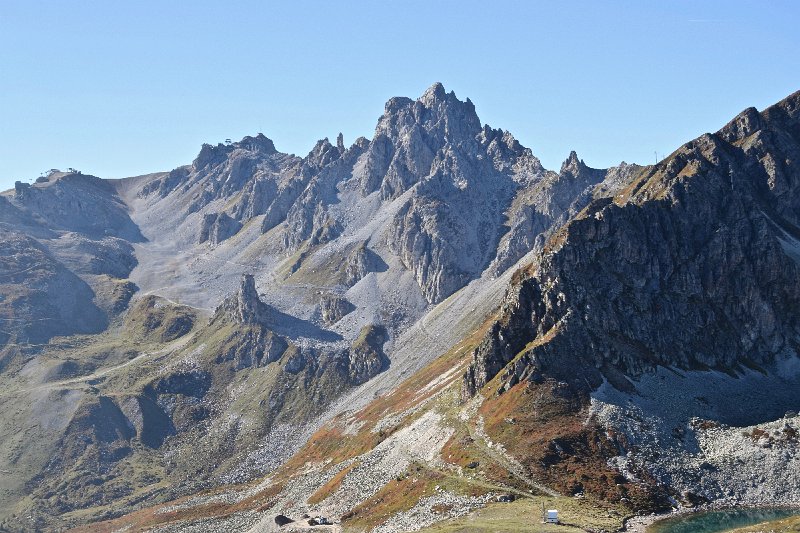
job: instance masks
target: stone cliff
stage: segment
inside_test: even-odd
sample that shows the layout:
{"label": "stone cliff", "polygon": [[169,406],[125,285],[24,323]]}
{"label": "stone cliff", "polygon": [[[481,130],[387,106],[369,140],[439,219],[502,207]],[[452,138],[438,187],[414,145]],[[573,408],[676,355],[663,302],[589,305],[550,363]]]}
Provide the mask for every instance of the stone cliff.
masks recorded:
{"label": "stone cliff", "polygon": [[496,321],[475,352],[473,362],[463,379],[469,396],[499,373],[508,386],[525,379],[537,380],[545,374],[583,387],[596,388],[605,379],[622,388],[627,378],[663,366],[689,369],[714,368],[735,371],[738,367],[763,365],[784,354],[796,353],[799,330],[800,290],[797,250],[800,174],[800,92],[761,113],[748,109],[715,134],[707,134],[683,146],[656,166],[644,169],[613,197],[595,200],[549,239],[535,263],[517,273]]}

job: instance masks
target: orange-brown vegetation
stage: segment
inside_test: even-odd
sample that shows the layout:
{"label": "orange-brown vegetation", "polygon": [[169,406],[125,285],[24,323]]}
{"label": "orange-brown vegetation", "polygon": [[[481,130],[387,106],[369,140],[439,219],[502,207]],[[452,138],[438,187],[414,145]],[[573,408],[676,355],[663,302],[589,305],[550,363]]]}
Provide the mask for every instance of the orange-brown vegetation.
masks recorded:
{"label": "orange-brown vegetation", "polygon": [[313,505],[321,502],[338,490],[342,482],[349,472],[353,470],[359,463],[356,461],[341,470],[336,474],[313,494],[309,497],[308,502]]}
{"label": "orange-brown vegetation", "polygon": [[[218,503],[198,506],[164,513],[159,511],[163,506],[150,507],[111,521],[92,524],[73,530],[81,533],[90,531],[109,532],[127,526],[134,532],[162,524],[180,521],[227,516],[236,512],[249,509],[267,510],[285,485],[309,463],[326,464],[329,468],[367,452],[372,449],[406,423],[411,414],[393,427],[375,432],[374,428],[380,420],[390,415],[402,413],[425,402],[460,379],[467,365],[471,351],[483,336],[491,323],[488,319],[482,326],[448,352],[408,378],[397,388],[388,394],[377,398],[358,413],[340,415],[318,430],[300,450],[272,475],[275,484],[253,496],[233,504]],[[423,480],[438,479],[442,474],[429,472],[400,481],[394,481],[385,487],[372,499],[349,513],[352,523],[360,524],[372,521],[361,514],[368,508],[375,508],[379,512],[391,514],[393,509],[411,508],[416,502],[414,495],[428,487]],[[312,495],[311,503],[321,501],[336,490],[353,466],[342,470]],[[347,432],[343,428],[349,423],[360,428],[355,433]],[[445,375],[449,376],[433,387],[428,386]],[[391,487],[400,488],[402,492],[390,495]],[[227,487],[213,490],[212,494],[232,489]],[[186,501],[184,497],[169,504],[174,505]]]}
{"label": "orange-brown vegetation", "polygon": [[564,494],[571,495],[581,493],[590,498],[610,502],[623,502],[633,508],[647,510],[660,508],[664,504],[662,492],[648,484],[628,482],[625,477],[607,465],[607,460],[619,453],[619,442],[587,417],[587,402],[585,397],[563,384],[545,380],[542,384],[520,383],[501,395],[492,394],[486,399],[479,412],[484,416],[486,433],[494,440],[503,444],[509,453],[521,462],[533,477]]}
{"label": "orange-brown vegetation", "polygon": [[[345,417],[351,415],[341,415],[315,433],[303,447],[279,471],[284,472],[291,472],[301,467],[308,462],[318,462],[329,461],[330,465],[335,465],[345,460],[356,457],[372,449],[395,431],[403,422],[392,428],[376,432],[372,431],[380,420],[390,415],[402,413],[424,402],[460,378],[469,360],[469,355],[473,347],[486,331],[486,324],[444,355],[407,379],[396,389],[388,394],[377,398],[360,411],[351,417],[351,421],[360,426],[356,434],[345,434],[342,428],[345,424]],[[451,376],[435,387],[428,387],[432,382],[449,371]],[[458,370],[452,371],[455,366]]]}
{"label": "orange-brown vegetation", "polygon": [[367,530],[383,523],[396,513],[411,509],[421,498],[432,495],[438,482],[444,478],[441,473],[418,466],[410,468],[408,474],[391,481],[372,497],[357,506],[343,517],[343,524],[349,528]]}

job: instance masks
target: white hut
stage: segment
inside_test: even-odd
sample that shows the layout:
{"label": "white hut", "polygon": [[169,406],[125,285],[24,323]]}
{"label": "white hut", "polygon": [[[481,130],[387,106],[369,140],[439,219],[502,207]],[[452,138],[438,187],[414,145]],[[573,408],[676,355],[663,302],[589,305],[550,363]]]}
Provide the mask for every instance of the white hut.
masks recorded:
{"label": "white hut", "polygon": [[546,522],[548,523],[557,524],[559,523],[558,516],[558,511],[553,509],[549,509],[551,510],[547,510],[546,517]]}

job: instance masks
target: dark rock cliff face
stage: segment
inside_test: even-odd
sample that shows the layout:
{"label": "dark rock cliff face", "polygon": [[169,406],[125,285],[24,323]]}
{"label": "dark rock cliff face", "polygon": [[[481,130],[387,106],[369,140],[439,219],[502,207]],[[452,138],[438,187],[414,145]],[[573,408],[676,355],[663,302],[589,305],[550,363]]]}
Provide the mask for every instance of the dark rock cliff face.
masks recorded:
{"label": "dark rock cliff face", "polygon": [[643,171],[612,199],[596,200],[550,239],[537,262],[517,274],[501,309],[500,316],[474,353],[474,359],[464,378],[466,395],[472,395],[498,373],[508,385],[545,374],[584,387],[596,388],[604,377],[617,386],[625,387],[624,375],[636,376],[658,365],[686,368],[716,368],[734,370],[739,366],[767,363],[779,354],[795,353],[800,327],[800,276],[796,252],[800,203],[800,92],[761,113],[747,109],[717,134],[705,135],[677,150],[658,166]]}
{"label": "dark rock cliff face", "polygon": [[349,362],[347,372],[350,384],[359,385],[369,380],[389,366],[389,360],[383,352],[383,344],[389,339],[385,327],[370,324],[362,329],[359,336],[353,343],[349,352]]}

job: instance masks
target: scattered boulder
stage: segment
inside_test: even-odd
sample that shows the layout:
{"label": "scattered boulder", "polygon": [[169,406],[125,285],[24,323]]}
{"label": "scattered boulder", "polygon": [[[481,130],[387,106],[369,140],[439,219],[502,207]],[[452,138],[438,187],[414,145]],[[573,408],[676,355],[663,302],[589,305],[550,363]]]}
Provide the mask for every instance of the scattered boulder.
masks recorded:
{"label": "scattered boulder", "polygon": [[282,514],[278,514],[274,519],[275,524],[281,527],[288,524],[292,523],[295,521]]}

